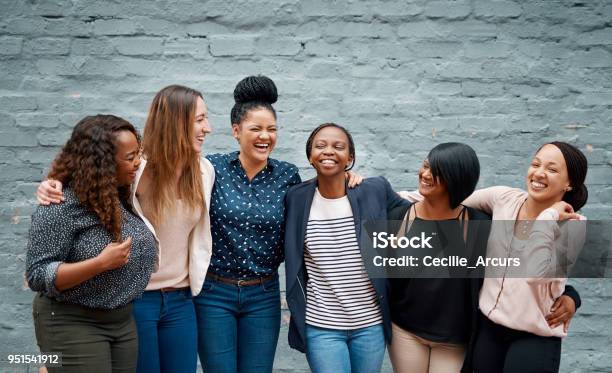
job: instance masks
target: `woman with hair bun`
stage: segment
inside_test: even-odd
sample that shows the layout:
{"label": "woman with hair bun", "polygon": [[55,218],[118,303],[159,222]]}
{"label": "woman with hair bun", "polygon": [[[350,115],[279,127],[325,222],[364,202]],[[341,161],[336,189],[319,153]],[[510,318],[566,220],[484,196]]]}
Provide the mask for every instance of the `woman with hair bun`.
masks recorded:
{"label": "woman with hair bun", "polygon": [[[569,322],[580,302],[580,298],[574,289],[566,285],[567,278],[552,277],[556,268],[555,257],[563,251],[570,264],[584,243],[586,231],[585,222],[560,223],[569,220],[586,220],[583,216],[576,213],[587,202],[588,194],[584,184],[588,167],[587,160],[583,153],[575,147],[565,142],[554,141],[543,145],[535,154],[526,175],[527,191],[503,186],[498,186],[477,190],[463,202],[467,206],[477,208],[491,214],[494,220],[507,220],[516,222],[508,235],[491,232],[486,250],[489,256],[504,257],[510,253],[522,253],[529,267],[535,267],[538,272],[528,271],[532,278],[514,278],[498,275],[484,278],[479,298],[480,315],[475,343],[468,351],[467,361],[473,362],[473,372],[555,372],[559,369],[562,338],[566,336]],[[421,199],[417,194],[409,193],[409,199]]]}
{"label": "woman with hair bun", "polygon": [[63,203],[38,207],[32,218],[26,262],[26,276],[31,289],[38,292],[33,303],[33,315],[37,342],[43,354],[61,353],[61,367],[48,366],[49,372],[132,372],[136,370],[138,344],[136,327],[132,315],[132,301],[141,295],[147,284],[155,265],[156,247],[155,238],[130,204],[130,188],[140,164],[139,137],[134,127],[122,118],[110,115],[97,115],[84,118],[75,127],[71,136],[53,163],[49,176],[65,185]]}
{"label": "woman with hair bun", "polygon": [[[272,105],[278,99],[274,81],[264,76],[249,76],[238,83],[234,92],[235,104],[231,111],[232,133],[241,146],[239,151],[200,158],[202,142],[211,129],[208,123],[207,109],[200,93],[189,88],[175,85],[164,88],[154,98],[145,127],[144,154],[148,163],[141,165],[132,196],[136,207],[160,240],[160,269],[153,277],[142,300],[137,303],[136,312],[140,341],[139,372],[196,372],[197,350],[206,372],[271,372],[280,326],[280,296],[277,270],[284,258],[282,247],[284,212],[283,200],[288,187],[301,181],[296,166],[270,158],[277,136],[276,113]],[[61,199],[61,183],[48,179],[40,185],[37,195],[41,204],[58,203]],[[350,174],[349,186],[353,186],[360,182],[361,176]]]}
{"label": "woman with hair bun", "polygon": [[[199,357],[206,372],[271,372],[280,328],[280,297],[278,267],[284,259],[283,245],[285,212],[284,199],[289,187],[301,182],[297,166],[270,157],[277,141],[278,126],[274,104],[278,97],[276,84],[267,76],[248,76],[237,84],[234,91],[235,103],[231,111],[232,134],[239,144],[239,150],[226,154],[215,154],[207,157],[215,167],[216,177],[212,197],[210,214],[213,245],[213,253],[202,291],[195,299],[198,322]],[[361,181],[361,176],[350,174],[349,186],[354,186]]]}
{"label": "woman with hair bun", "polygon": [[213,245],[213,253],[202,291],[195,299],[198,322],[199,356],[204,370],[208,372],[271,372],[280,328],[280,295],[277,269],[284,259],[282,247],[284,212],[283,203],[287,188],[300,182],[297,166],[270,158],[277,141],[276,113],[273,106],[277,99],[276,85],[270,78],[263,76],[249,76],[239,82],[234,91],[235,103],[231,111],[232,134],[239,144],[239,151],[207,156],[215,167],[216,177],[212,197],[210,214]]}

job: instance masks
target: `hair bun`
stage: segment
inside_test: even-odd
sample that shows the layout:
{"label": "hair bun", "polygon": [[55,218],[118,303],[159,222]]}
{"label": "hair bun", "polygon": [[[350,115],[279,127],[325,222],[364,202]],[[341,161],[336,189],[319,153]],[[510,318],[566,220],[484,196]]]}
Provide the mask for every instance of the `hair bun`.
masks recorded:
{"label": "hair bun", "polygon": [[276,85],[271,79],[265,76],[260,75],[258,76],[249,76],[241,80],[235,87],[234,94],[235,103],[240,104],[250,102],[261,102],[271,104],[275,103],[278,97]]}
{"label": "hair bun", "polygon": [[563,200],[573,206],[574,211],[579,211],[586,203],[588,199],[588,192],[587,188],[585,184],[581,184],[580,186],[564,194]]}

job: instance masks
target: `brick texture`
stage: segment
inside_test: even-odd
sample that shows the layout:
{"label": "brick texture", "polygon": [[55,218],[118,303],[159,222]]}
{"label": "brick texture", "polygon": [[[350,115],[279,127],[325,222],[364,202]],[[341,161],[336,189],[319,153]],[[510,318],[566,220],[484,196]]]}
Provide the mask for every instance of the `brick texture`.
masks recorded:
{"label": "brick texture", "polygon": [[[51,1],[0,0],[0,223],[0,312],[0,361],[10,353],[32,353],[36,351],[30,308],[32,293],[23,286],[25,245],[36,185],[79,117],[102,112],[120,115],[142,128],[150,100],[158,89],[175,82],[203,90],[209,108],[214,132],[205,143],[206,152],[225,152],[237,149],[228,125],[234,84],[247,74],[267,74],[275,80],[281,93],[277,106],[280,131],[275,157],[298,164],[305,180],[313,175],[302,151],[309,131],[321,122],[334,121],[349,127],[357,143],[357,172],[367,175],[386,175],[396,189],[414,189],[417,168],[429,149],[440,141],[463,141],[476,148],[482,163],[481,187],[496,184],[521,186],[529,158],[542,142],[557,139],[570,141],[585,151],[590,163],[588,183],[592,198],[582,211],[591,219],[611,219],[612,215],[612,4],[611,0],[436,1],[410,0],[300,1],[296,0],[155,2],[140,0],[121,2],[63,0]],[[561,372],[611,372],[612,360],[609,347],[612,342],[612,284],[611,280],[573,279],[584,301],[563,344]],[[285,335],[288,316],[285,310],[275,369],[280,372],[308,371],[304,357],[288,348]],[[27,368],[16,367],[9,371],[26,372]]]}

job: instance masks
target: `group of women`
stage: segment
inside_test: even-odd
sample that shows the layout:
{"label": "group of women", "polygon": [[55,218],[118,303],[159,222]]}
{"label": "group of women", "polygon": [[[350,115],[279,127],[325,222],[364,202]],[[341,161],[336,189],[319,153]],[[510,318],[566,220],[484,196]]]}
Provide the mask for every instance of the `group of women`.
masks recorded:
{"label": "group of women", "polygon": [[[419,192],[397,194],[383,177],[363,179],[349,171],[356,159],[355,145],[348,130],[334,123],[324,123],[312,132],[305,147],[308,160],[318,173],[315,179],[302,183],[296,166],[269,157],[277,141],[276,85],[265,76],[250,76],[240,81],[234,91],[231,126],[240,151],[201,157],[202,142],[211,129],[202,93],[176,84],[160,90],[151,104],[142,141],[131,123],[109,114],[86,117],[77,124],[38,191],[40,205],[32,218],[26,268],[27,282],[37,293],[32,307],[37,340],[42,352],[62,352],[62,367],[48,367],[49,371],[76,372],[195,372],[198,354],[205,372],[271,372],[280,328],[280,299],[278,267],[286,259],[287,301],[291,312],[289,344],[304,353],[313,372],[379,372],[387,343],[395,371],[473,371],[480,372],[559,369],[560,344],[568,323],[580,301],[577,293],[560,278],[521,279],[511,278],[461,279],[379,279],[368,276],[361,253],[360,230],[364,219],[405,219],[407,232],[428,221],[454,219],[461,227],[452,240],[469,242],[477,227],[468,221],[488,218],[512,220],[547,220],[544,230],[517,225],[510,246],[524,248],[537,234],[540,246],[551,251],[565,239],[556,222],[583,218],[575,213],[586,201],[586,158],[570,144],[556,142],[544,145],[535,155],[527,174],[527,192],[500,186],[473,192],[479,176],[478,158],[469,146],[457,143],[440,144],[429,153],[419,173]],[[490,236],[477,250],[504,250],[508,243]]]}

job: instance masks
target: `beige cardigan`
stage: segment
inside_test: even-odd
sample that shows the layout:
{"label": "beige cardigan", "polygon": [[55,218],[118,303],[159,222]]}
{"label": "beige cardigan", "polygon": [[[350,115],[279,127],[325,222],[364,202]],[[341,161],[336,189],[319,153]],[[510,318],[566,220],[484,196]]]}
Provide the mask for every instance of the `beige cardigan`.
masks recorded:
{"label": "beige cardigan", "polygon": [[[529,332],[537,335],[562,337],[566,336],[561,325],[555,328],[550,327],[545,319],[556,299],[563,294],[567,278],[548,278],[546,272],[555,268],[546,268],[546,263],[555,263],[555,254],[561,250],[567,250],[569,262],[575,261],[577,255],[585,240],[586,232],[586,224],[573,224],[567,229],[560,229],[557,223],[558,215],[556,210],[550,208],[543,211],[537,218],[525,249],[530,267],[538,269],[537,277],[523,278],[494,276],[485,278],[479,299],[479,307],[482,313],[494,322],[512,329]],[[500,186],[477,190],[462,203],[468,206],[479,209],[492,215],[493,220],[516,221],[521,205],[527,198],[528,193],[520,189]],[[510,246],[513,229],[509,229],[508,234],[491,234],[487,246],[488,255],[499,257],[506,253]],[[422,196],[417,192],[398,192],[401,196],[412,201],[422,200]],[[495,227],[503,229],[503,224]],[[505,226],[513,228],[511,224]],[[586,220],[583,216],[580,220]]]}
{"label": "beige cardigan", "polygon": [[[213,165],[206,158],[201,158],[200,163],[200,169],[202,173],[204,204],[202,211],[201,218],[191,233],[189,245],[189,254],[188,275],[190,288],[193,296],[199,295],[209,266],[212,253],[212,240],[210,224],[209,209],[212,190],[215,178],[215,173]],[[141,206],[136,196],[137,187],[143,172],[146,166],[146,160],[143,159],[137,172],[136,179],[132,186],[131,195],[131,200],[135,210],[155,236],[158,244],[157,259],[158,268],[163,259],[163,247],[161,247],[154,228],[150,221],[144,215]]]}

